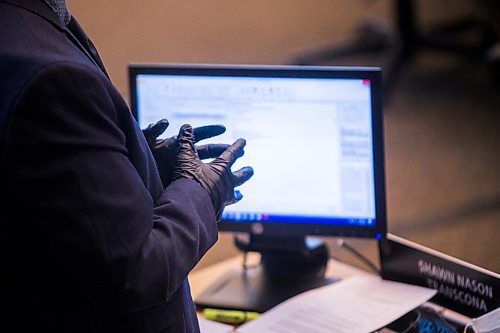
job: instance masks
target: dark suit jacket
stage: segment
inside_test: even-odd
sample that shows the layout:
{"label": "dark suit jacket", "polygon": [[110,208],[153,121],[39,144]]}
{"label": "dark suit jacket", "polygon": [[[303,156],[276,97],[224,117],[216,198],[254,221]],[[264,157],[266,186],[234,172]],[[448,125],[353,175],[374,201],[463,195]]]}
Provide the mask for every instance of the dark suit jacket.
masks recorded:
{"label": "dark suit jacket", "polygon": [[190,332],[199,330],[186,278],[189,272],[216,240],[217,230],[214,211],[207,193],[200,185],[190,180],[177,180],[164,190],[153,158],[141,131],[132,117],[126,104],[99,64],[99,60],[61,24],[55,14],[40,0],[0,0],[0,204],[1,308],[0,331],[101,332]]}

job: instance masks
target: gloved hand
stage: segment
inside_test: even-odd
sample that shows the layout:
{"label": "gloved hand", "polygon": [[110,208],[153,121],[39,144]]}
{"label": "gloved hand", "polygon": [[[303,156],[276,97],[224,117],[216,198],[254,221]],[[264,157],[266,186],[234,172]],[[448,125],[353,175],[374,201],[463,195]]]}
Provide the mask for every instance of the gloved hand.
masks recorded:
{"label": "gloved hand", "polygon": [[[177,154],[179,149],[179,145],[176,136],[165,139],[157,139],[168,127],[169,123],[167,119],[163,119],[154,124],[150,124],[147,128],[142,130],[155,159],[160,175],[164,187],[166,187],[171,183],[175,166],[177,161]],[[200,159],[214,158],[218,156],[230,146],[226,144],[208,144],[195,147]],[[219,135],[225,132],[225,127],[222,125],[210,125],[201,127],[194,128],[195,142]]]}
{"label": "gloved hand", "polygon": [[174,174],[174,179],[184,178],[196,180],[208,193],[212,201],[216,216],[216,221],[220,220],[224,207],[239,201],[242,197],[240,192],[233,189],[243,184],[253,175],[253,169],[250,167],[245,167],[233,173],[231,172],[230,168],[238,158],[243,155],[243,149],[246,143],[244,139],[238,139],[218,157],[210,163],[203,163],[200,159],[194,146],[195,140],[195,134],[193,128],[189,125],[183,125],[177,138],[180,147],[177,158],[177,163]]}

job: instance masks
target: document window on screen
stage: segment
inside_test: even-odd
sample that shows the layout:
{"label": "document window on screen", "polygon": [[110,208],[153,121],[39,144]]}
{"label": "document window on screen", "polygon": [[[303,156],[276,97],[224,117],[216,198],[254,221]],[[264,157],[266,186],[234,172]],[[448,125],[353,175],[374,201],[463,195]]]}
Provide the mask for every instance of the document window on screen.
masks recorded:
{"label": "document window on screen", "polygon": [[140,74],[137,78],[137,104],[139,124],[142,128],[163,118],[167,118],[170,123],[166,136],[174,136],[182,124],[189,123],[194,127],[222,123],[227,129],[225,134],[203,142],[231,143],[240,137],[248,140],[244,156],[234,165],[233,171],[248,164],[256,170],[252,180],[240,187],[244,197],[238,204],[226,207],[223,218],[238,221],[290,222],[299,218],[301,222],[365,226],[374,225],[376,217],[373,160],[372,119],[370,81],[359,79],[205,76]]}

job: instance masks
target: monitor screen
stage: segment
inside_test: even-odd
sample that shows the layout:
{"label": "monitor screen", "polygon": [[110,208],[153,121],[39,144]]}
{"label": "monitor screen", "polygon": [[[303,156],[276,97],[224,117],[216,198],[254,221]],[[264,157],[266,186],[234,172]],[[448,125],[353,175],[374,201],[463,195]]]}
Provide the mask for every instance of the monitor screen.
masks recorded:
{"label": "monitor screen", "polygon": [[170,125],[164,136],[174,136],[182,124],[190,123],[193,127],[222,123],[227,129],[223,135],[207,140],[202,143],[232,143],[238,138],[246,138],[245,155],[238,159],[232,170],[248,165],[254,167],[255,175],[239,189],[244,197],[239,203],[225,207],[220,226],[220,230],[278,234],[329,235],[363,237],[378,237],[386,233],[381,107],[380,98],[380,73],[378,69],[358,68],[278,66],[211,66],[168,65],[164,66],[130,66],[132,111],[142,129],[162,118],[168,118]]}

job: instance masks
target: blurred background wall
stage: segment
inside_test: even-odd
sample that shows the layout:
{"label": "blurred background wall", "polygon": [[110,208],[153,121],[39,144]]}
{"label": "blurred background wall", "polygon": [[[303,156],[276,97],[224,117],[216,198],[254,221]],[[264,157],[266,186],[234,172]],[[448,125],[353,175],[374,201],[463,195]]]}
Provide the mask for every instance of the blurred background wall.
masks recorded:
{"label": "blurred background wall", "polygon": [[[384,106],[386,153],[387,197],[389,231],[398,235],[500,273],[500,89],[490,67],[480,61],[473,61],[449,52],[421,50],[391,80],[391,89]],[[352,39],[359,24],[370,22],[390,31],[394,28],[393,11],[394,2],[386,0],[236,0],[195,1],[191,0],[67,0],[70,10],[85,28],[99,51],[114,83],[128,102],[127,64],[134,63],[189,62],[198,63],[291,64],[310,52]],[[415,1],[419,25],[424,30],[440,23],[480,12],[477,1],[467,0]],[[237,253],[232,244],[232,234],[222,234],[218,243],[199,264],[206,265]],[[349,56],[340,59],[325,59],[324,65],[384,65],[385,55]],[[374,241],[352,240],[351,244],[375,261],[378,255]],[[335,249],[335,240],[329,240],[335,255],[362,266],[342,249]],[[476,36],[464,36],[472,40]]]}

